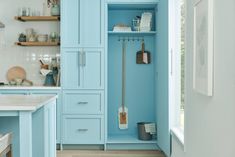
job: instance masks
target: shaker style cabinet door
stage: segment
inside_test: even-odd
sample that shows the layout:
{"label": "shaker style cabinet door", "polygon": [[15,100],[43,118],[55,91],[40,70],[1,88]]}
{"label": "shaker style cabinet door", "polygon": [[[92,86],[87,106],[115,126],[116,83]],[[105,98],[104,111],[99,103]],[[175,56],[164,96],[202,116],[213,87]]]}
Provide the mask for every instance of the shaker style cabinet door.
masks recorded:
{"label": "shaker style cabinet door", "polygon": [[61,11],[62,9],[61,18],[61,41],[62,47],[76,47],[80,46],[81,43],[80,38],[81,31],[80,26],[80,19],[81,15],[80,8],[80,0],[62,0],[61,3]]}
{"label": "shaker style cabinet door", "polygon": [[103,50],[95,49],[83,49],[83,57],[84,63],[82,68],[83,74],[83,88],[86,89],[103,89],[104,79],[104,54]]}
{"label": "shaker style cabinet door", "polygon": [[104,79],[104,53],[102,49],[97,49],[87,48],[85,49],[69,49],[64,51],[63,53],[62,62],[63,62],[62,67],[63,72],[62,81],[63,85],[62,85],[64,89],[103,89]]}
{"label": "shaker style cabinet door", "polygon": [[103,0],[62,0],[62,17],[61,22],[62,32],[61,30],[62,47],[103,47],[104,39],[102,34],[104,34],[104,5]]}
{"label": "shaker style cabinet door", "polygon": [[83,47],[102,47],[104,39],[103,40],[104,28],[104,4],[103,0],[80,0],[81,4],[81,21],[80,19],[81,27],[81,43]]}
{"label": "shaker style cabinet door", "polygon": [[62,68],[62,74],[63,72],[62,79],[62,87],[66,89],[78,89],[80,88],[82,83],[81,80],[81,62],[82,64],[81,57],[81,51],[80,51],[77,49],[72,49],[70,50],[66,50],[63,52],[62,63],[63,61]]}

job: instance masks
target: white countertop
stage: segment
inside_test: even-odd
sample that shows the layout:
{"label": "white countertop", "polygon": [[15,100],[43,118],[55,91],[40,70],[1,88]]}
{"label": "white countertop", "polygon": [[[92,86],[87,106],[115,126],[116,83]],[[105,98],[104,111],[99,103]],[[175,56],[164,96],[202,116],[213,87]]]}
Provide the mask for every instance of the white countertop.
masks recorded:
{"label": "white countertop", "polygon": [[7,86],[0,86],[0,91],[1,89],[12,90],[60,90],[61,88],[62,87],[54,86],[9,86],[5,85]]}
{"label": "white countertop", "polygon": [[50,96],[32,95],[0,95],[0,112],[3,111],[35,111],[41,107],[49,103],[49,102],[53,101],[58,97],[56,96]]}

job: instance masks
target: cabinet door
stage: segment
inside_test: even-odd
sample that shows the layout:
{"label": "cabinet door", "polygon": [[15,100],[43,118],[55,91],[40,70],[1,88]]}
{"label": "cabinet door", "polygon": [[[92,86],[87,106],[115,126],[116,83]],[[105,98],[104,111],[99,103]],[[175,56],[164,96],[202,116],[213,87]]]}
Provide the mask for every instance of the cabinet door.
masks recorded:
{"label": "cabinet door", "polygon": [[61,18],[61,37],[62,47],[76,47],[80,46],[80,32],[81,34],[80,27],[80,14],[81,16],[80,7],[80,0],[62,0],[61,3],[61,11],[62,9]]}
{"label": "cabinet door", "polygon": [[83,60],[82,72],[83,88],[86,89],[103,89],[104,79],[104,59],[103,54],[104,56],[103,50],[85,49],[83,51]]}
{"label": "cabinet door", "polygon": [[103,46],[104,22],[104,4],[103,0],[80,0],[81,4],[80,3],[81,14],[80,18],[81,18],[80,22],[81,30],[81,41],[82,47],[101,47]]}
{"label": "cabinet door", "polygon": [[81,60],[81,51],[77,50],[66,50],[66,52],[63,52],[63,56],[62,73],[63,73],[62,80],[62,87],[65,89],[78,89],[80,88],[82,84],[81,79],[81,64],[80,66]]}
{"label": "cabinet door", "polygon": [[44,152],[44,157],[56,157],[56,101],[50,103],[45,106],[44,107]]}

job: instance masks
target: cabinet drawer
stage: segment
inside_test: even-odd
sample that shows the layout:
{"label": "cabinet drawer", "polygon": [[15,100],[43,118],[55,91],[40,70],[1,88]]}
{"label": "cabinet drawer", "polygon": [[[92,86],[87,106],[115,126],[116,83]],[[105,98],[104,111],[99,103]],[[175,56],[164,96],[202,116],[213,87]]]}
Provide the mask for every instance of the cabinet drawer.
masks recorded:
{"label": "cabinet drawer", "polygon": [[102,114],[103,112],[103,92],[99,92],[95,93],[65,93],[64,96],[64,113],[67,114]]}
{"label": "cabinet drawer", "polygon": [[64,119],[64,126],[63,124],[64,132],[63,131],[64,135],[63,143],[66,144],[102,144],[104,140],[103,139],[103,118],[99,117],[81,117],[65,116]]}

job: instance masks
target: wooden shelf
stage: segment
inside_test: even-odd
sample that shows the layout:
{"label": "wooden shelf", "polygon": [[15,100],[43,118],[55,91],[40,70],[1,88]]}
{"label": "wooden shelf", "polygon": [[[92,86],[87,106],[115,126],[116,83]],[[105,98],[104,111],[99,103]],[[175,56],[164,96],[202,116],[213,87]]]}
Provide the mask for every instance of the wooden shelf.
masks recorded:
{"label": "wooden shelf", "polygon": [[61,44],[58,42],[16,42],[15,45],[24,46],[58,46]]}
{"label": "wooden shelf", "polygon": [[130,31],[132,32],[120,32],[108,31],[108,34],[111,35],[156,35],[156,31],[144,32]]}
{"label": "wooden shelf", "polygon": [[25,22],[26,21],[60,21],[60,16],[16,16],[15,19],[21,21]]}

